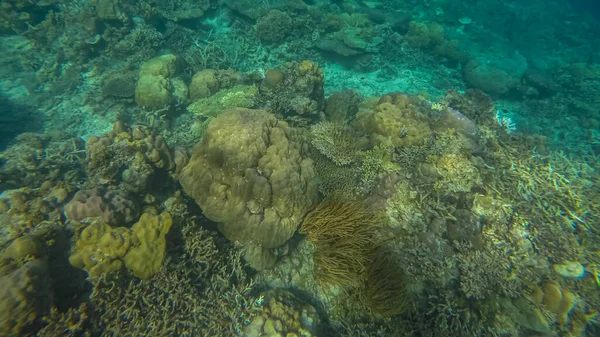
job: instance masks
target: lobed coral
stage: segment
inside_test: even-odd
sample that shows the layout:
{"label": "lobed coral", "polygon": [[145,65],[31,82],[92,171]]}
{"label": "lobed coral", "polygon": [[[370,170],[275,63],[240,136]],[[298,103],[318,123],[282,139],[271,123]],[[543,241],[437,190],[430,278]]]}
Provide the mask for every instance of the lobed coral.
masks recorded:
{"label": "lobed coral", "polygon": [[302,218],[317,200],[317,186],[311,160],[303,156],[302,143],[293,129],[266,112],[260,110],[234,109],[222,113],[210,123],[201,142],[195,148],[188,164],[181,173],[179,180],[186,194],[193,198],[208,218],[219,223],[219,228],[229,239],[243,244],[252,243],[267,248],[273,248],[283,245],[294,233]]}
{"label": "lobed coral", "polygon": [[429,115],[429,110],[424,103],[419,97],[406,95],[397,93],[393,93],[381,97],[379,101],[370,113],[363,113],[354,123],[359,130],[370,136],[370,141],[372,146],[380,144],[387,146],[393,146],[397,148],[422,145],[430,136],[432,131],[430,126]]}
{"label": "lobed coral", "polygon": [[113,228],[106,224],[97,222],[85,228],[76,243],[74,251],[69,259],[70,263],[77,268],[84,269],[93,277],[98,277],[104,274],[120,271],[125,265],[135,276],[145,279],[152,277],[160,268],[166,249],[166,243],[165,238],[172,224],[172,219],[170,214],[166,212],[159,215],[144,213],[136,224],[130,229],[123,227]]}

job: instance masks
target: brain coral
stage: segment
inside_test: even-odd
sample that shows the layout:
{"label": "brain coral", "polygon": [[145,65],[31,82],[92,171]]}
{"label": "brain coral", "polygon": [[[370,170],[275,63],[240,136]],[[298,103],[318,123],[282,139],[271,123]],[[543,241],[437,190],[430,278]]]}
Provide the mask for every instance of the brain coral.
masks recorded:
{"label": "brain coral", "polygon": [[201,142],[194,150],[189,163],[183,170],[180,176],[180,182],[185,192],[194,199],[208,218],[220,224],[220,229],[230,240],[242,243],[252,243],[268,248],[275,248],[285,243],[295,232],[302,218],[318,199],[317,183],[311,160],[303,156],[303,145],[293,129],[267,112],[260,110],[234,109],[222,113],[210,123]]}

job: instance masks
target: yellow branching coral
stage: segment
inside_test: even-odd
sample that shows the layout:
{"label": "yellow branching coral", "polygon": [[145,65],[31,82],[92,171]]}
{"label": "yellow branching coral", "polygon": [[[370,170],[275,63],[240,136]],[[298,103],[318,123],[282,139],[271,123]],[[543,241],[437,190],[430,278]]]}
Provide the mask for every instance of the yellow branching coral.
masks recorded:
{"label": "yellow branching coral", "polygon": [[321,203],[317,208],[307,215],[301,226],[301,233],[305,234],[315,247],[314,259],[316,280],[323,286],[340,286],[344,288],[360,286],[366,277],[366,268],[374,238],[373,231],[379,224],[379,218],[360,201],[336,200],[331,198]]}

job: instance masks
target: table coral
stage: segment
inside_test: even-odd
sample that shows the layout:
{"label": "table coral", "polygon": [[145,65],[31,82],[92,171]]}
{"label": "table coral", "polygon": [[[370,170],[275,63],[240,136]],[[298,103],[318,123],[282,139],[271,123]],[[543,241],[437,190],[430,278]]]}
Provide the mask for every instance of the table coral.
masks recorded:
{"label": "table coral", "polygon": [[397,147],[417,146],[423,144],[425,140],[429,138],[432,132],[428,115],[429,111],[425,104],[419,97],[406,95],[397,93],[393,93],[381,97],[378,103],[370,113],[366,113],[357,119],[355,125],[361,131],[369,135],[373,146],[380,144]]}
{"label": "table coral", "polygon": [[273,116],[262,110],[235,109],[222,113],[210,123],[201,142],[194,150],[189,163],[180,174],[180,182],[186,194],[193,198],[209,219],[220,223],[220,230],[231,240],[245,244],[251,242],[267,248],[273,248],[283,245],[294,233],[302,218],[317,200],[318,193],[312,161],[303,156],[302,144],[295,132],[284,122],[279,121]]}

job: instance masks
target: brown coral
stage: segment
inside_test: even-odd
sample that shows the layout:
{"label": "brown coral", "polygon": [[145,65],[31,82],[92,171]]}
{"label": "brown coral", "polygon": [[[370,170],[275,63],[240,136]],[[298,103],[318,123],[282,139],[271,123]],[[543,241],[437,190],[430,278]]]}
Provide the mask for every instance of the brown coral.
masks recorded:
{"label": "brown coral", "polygon": [[89,190],[82,190],[76,193],[73,199],[65,207],[65,213],[68,218],[76,221],[80,221],[86,218],[100,218],[104,223],[112,225],[117,224],[125,224],[134,220],[139,213],[137,204],[132,200],[128,198],[126,194],[120,191],[106,191],[100,188]]}
{"label": "brown coral", "polygon": [[40,245],[34,237],[27,237],[23,239],[14,241],[0,256],[0,309],[0,337],[17,336],[49,311],[52,300],[52,294],[50,288],[48,265],[41,247],[33,247]]}
{"label": "brown coral", "polygon": [[373,112],[362,115],[356,122],[357,128],[370,136],[372,145],[383,144],[387,146],[403,147],[423,145],[424,141],[430,137],[432,131],[430,125],[428,108],[423,100],[416,96],[410,96],[399,93],[392,93],[381,97]]}
{"label": "brown coral", "polygon": [[312,161],[303,156],[302,145],[295,133],[286,123],[279,121],[273,116],[262,110],[234,109],[223,113],[210,123],[201,142],[194,150],[189,163],[182,172],[179,178],[185,192],[194,199],[209,219],[220,223],[220,229],[230,240],[242,243],[253,243],[268,248],[275,248],[286,242],[294,233],[302,218],[317,200],[317,186]]}

